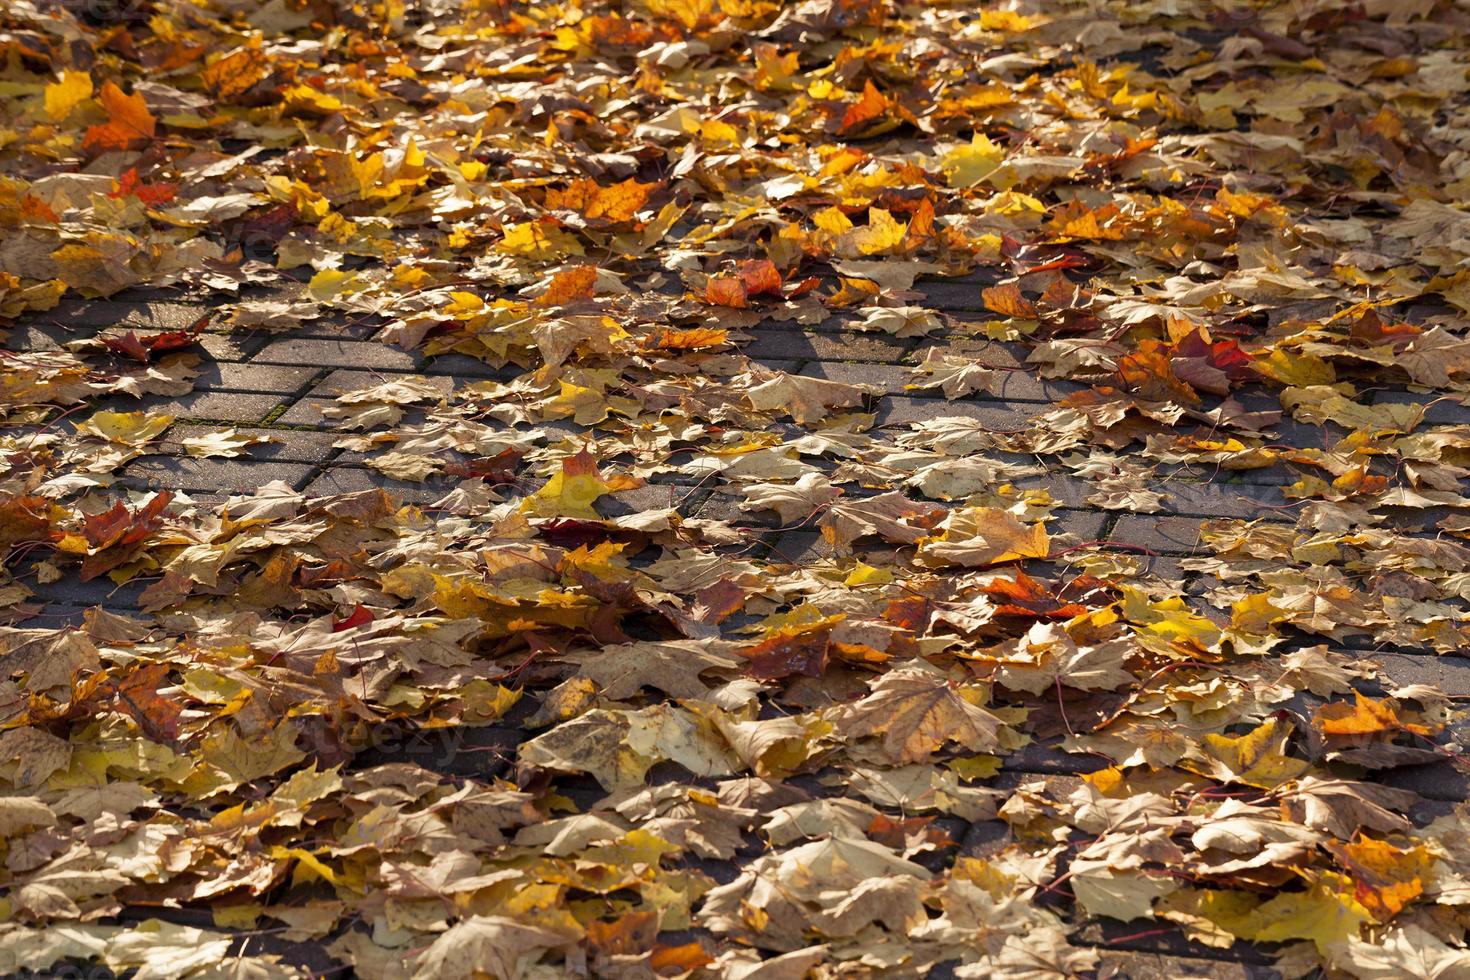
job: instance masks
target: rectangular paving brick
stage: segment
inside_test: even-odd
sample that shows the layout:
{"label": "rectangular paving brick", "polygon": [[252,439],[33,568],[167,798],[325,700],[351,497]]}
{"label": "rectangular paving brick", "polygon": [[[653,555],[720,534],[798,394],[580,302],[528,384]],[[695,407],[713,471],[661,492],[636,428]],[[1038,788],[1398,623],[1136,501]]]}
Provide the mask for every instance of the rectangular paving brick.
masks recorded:
{"label": "rectangular paving brick", "polygon": [[476,379],[493,379],[509,381],[523,374],[522,369],[514,365],[503,367],[497,367],[479,359],[456,353],[447,353],[425,358],[421,367],[422,372],[427,375],[446,375],[457,378]]}
{"label": "rectangular paving brick", "polygon": [[139,399],[123,396],[113,396],[97,406],[115,411],[143,411],[171,414],[180,418],[195,418],[237,424],[249,424],[262,421],[266,416],[282,403],[284,396],[268,394],[198,390],[185,395],[171,398],[152,396]]}
{"label": "rectangular paving brick", "polygon": [[369,340],[383,328],[384,322],[383,318],[375,316],[357,317],[349,317],[334,313],[327,316],[302,321],[291,333],[291,337],[360,340]]}
{"label": "rectangular paving brick", "polygon": [[802,375],[851,384],[868,384],[882,387],[887,393],[900,394],[905,393],[905,385],[913,378],[909,368],[898,365],[870,363],[814,362],[806,365],[801,371]]}
{"label": "rectangular paving brick", "polygon": [[22,580],[35,594],[35,601],[85,607],[102,606],[110,610],[126,611],[138,607],[140,593],[151,583],[152,579],[135,579],[120,586],[105,575],[84,583],[73,570],[57,581],[47,584],[38,584],[32,576],[21,576]]}
{"label": "rectangular paving brick", "polygon": [[1280,980],[1281,973],[1266,965],[1168,955],[1163,953],[1103,948],[1099,950],[1100,958],[1097,976],[1124,978],[1131,980],[1232,980]]}
{"label": "rectangular paving brick", "polygon": [[70,297],[63,300],[54,308],[41,315],[43,322],[58,323],[74,329],[83,336],[111,327],[129,328],[138,331],[157,331],[178,330],[190,326],[205,314],[217,308],[212,306],[164,301],[139,302],[131,299],[86,300]]}
{"label": "rectangular paving brick", "polygon": [[673,484],[648,484],[638,488],[601,497],[594,504],[595,510],[605,517],[618,517],[651,511],[678,507],[691,495],[692,489],[688,486]]}
{"label": "rectangular paving brick", "polygon": [[1189,554],[1202,549],[1200,534],[1203,523],[1202,518],[1158,515],[1123,514],[1109,535],[1110,540],[1166,554]]}
{"label": "rectangular paving brick", "polygon": [[[1186,473],[1188,479],[1209,481],[1217,474],[1228,474],[1227,485],[1236,484],[1248,484],[1258,486],[1271,486],[1286,487],[1302,479],[1302,474],[1292,467],[1281,465],[1242,470],[1223,470],[1208,464],[1201,464],[1193,466],[1180,468],[1180,472]],[[1166,475],[1168,468],[1160,466],[1158,471],[1161,476]]]}
{"label": "rectangular paving brick", "polygon": [[[862,383],[879,385],[889,393],[945,401],[949,400],[940,387],[907,387],[925,382],[928,378],[907,366],[882,363],[853,363],[822,361],[807,364],[801,374],[848,383]],[[980,392],[968,393],[957,400],[1025,401],[1050,404],[1082,388],[1078,385],[1057,385],[1039,382],[1023,371],[1002,371],[993,376],[990,387]]]}
{"label": "rectangular paving brick", "polygon": [[1096,771],[1106,767],[1106,762],[1098,758],[1065,752],[1054,744],[1050,745],[1033,742],[1010,753],[1003,759],[1003,768],[1009,772],[1056,774],[1074,774]]}
{"label": "rectangular paving brick", "polygon": [[744,510],[739,507],[745,498],[739,494],[719,490],[709,493],[702,493],[688,502],[688,513],[701,519],[723,521],[735,524],[765,528],[781,527],[781,520],[776,512],[768,509],[756,510]]}
{"label": "rectangular paving brick", "polygon": [[249,494],[265,483],[279,480],[296,487],[314,468],[313,464],[271,461],[245,458],[200,458],[169,456],[150,456],[130,462],[122,471],[122,481],[130,486],[191,490],[208,492],[224,490]]}
{"label": "rectangular paving brick", "polygon": [[56,350],[68,342],[78,338],[77,334],[60,325],[28,320],[3,329],[7,334],[5,348],[12,351],[45,351]]}
{"label": "rectangular paving brick", "polygon": [[803,362],[814,360],[825,361],[861,361],[881,363],[898,363],[914,344],[913,339],[896,340],[885,335],[848,333],[838,334],[807,332],[794,328],[763,328],[748,331],[754,339],[740,348],[746,355],[757,360],[770,358]]}
{"label": "rectangular paving brick", "polygon": [[415,368],[420,359],[409,352],[379,342],[334,339],[289,337],[273,339],[252,356],[252,363],[302,365],[317,367],[337,367],[371,369],[410,370]]}
{"label": "rectangular paving brick", "polygon": [[1046,406],[1029,403],[1011,404],[996,402],[961,401],[949,402],[940,400],[902,396],[887,396],[880,401],[877,423],[885,425],[927,421],[949,416],[974,418],[989,428],[1003,432],[1019,432],[1033,425],[1032,419],[1046,411]]}
{"label": "rectangular paving brick", "polygon": [[1470,662],[1459,658],[1393,653],[1374,653],[1372,657],[1392,685],[1403,686],[1422,684],[1437,688],[1453,699],[1470,699]]}
{"label": "rectangular paving brick", "polygon": [[[1054,402],[1090,388],[1087,384],[1065,380],[1048,380],[1036,375],[1034,367],[1025,363],[1025,350],[1016,345],[1009,345],[979,337],[952,336],[921,341],[908,356],[907,361],[917,366],[929,357],[931,350],[953,357],[964,358],[995,370],[986,397],[1008,400]],[[940,388],[925,389],[935,396],[943,396]]]}
{"label": "rectangular paving brick", "polygon": [[245,333],[219,334],[207,333],[197,338],[196,345],[202,348],[213,360],[221,362],[235,362],[244,361],[268,341],[265,335]]}
{"label": "rectangular paving brick", "polygon": [[451,376],[433,376],[375,372],[370,370],[336,369],[311,388],[306,396],[314,398],[334,399],[343,394],[375,386],[400,378],[407,378],[427,383],[447,396],[455,387],[455,379]]}
{"label": "rectangular paving brick", "polygon": [[1148,488],[1169,495],[1162,504],[1166,512],[1183,515],[1274,520],[1282,521],[1294,519],[1294,512],[1282,509],[1288,502],[1279,487],[1264,485],[1211,483],[1203,484],[1174,480],[1147,483]]}
{"label": "rectangular paving brick", "polygon": [[332,399],[306,397],[293,402],[284,414],[273,420],[276,424],[294,426],[312,426],[321,428],[334,426],[335,420],[326,418],[322,413],[323,409],[338,404]]}
{"label": "rectangular paving brick", "polygon": [[1094,485],[1086,481],[1065,475],[1049,475],[1025,477],[1013,481],[1013,485],[1022,490],[1044,490],[1067,507],[1084,509],[1090,507],[1086,498],[1097,489]]}
{"label": "rectangular paving brick", "polygon": [[453,488],[453,483],[447,479],[436,478],[420,483],[392,479],[374,470],[355,467],[334,467],[312,479],[302,492],[308,497],[316,497],[358,492],[373,489],[383,489],[400,502],[419,504],[431,503],[440,499]]}
{"label": "rectangular paving brick", "polygon": [[798,564],[804,564],[831,559],[834,555],[834,551],[830,544],[816,531],[788,531],[781,534],[771,546],[769,560],[775,562]]}
{"label": "rectangular paving brick", "polygon": [[1372,405],[1394,405],[1415,404],[1424,406],[1423,424],[1432,425],[1455,425],[1470,424],[1470,408],[1459,399],[1452,398],[1446,399],[1439,393],[1417,393],[1398,391],[1381,391],[1373,394]]}
{"label": "rectangular paving brick", "polygon": [[319,372],[315,368],[299,366],[232,363],[206,361],[200,367],[200,373],[194,381],[198,389],[281,394],[293,394],[300,391]]}
{"label": "rectangular paving brick", "polygon": [[1426,765],[1405,766],[1385,771],[1380,776],[1382,784],[1393,788],[1410,790],[1432,800],[1460,802],[1470,798],[1470,777],[1447,759],[1445,761]]}
{"label": "rectangular paving brick", "polygon": [[[241,435],[269,437],[276,441],[246,447],[238,459],[269,460],[288,462],[319,463],[335,452],[332,444],[339,436],[335,433],[244,427],[233,427]],[[169,453],[184,454],[185,450],[181,443],[184,439],[201,437],[228,427],[196,424],[184,424],[171,427],[158,445]]]}
{"label": "rectangular paving brick", "polygon": [[983,312],[990,312],[984,303],[982,291],[995,281],[982,282],[972,279],[968,281],[958,281],[928,280],[915,283],[914,290],[923,293],[923,304],[942,311]]}
{"label": "rectangular paving brick", "polygon": [[1108,513],[1092,510],[1059,510],[1054,512],[1046,525],[1048,533],[1054,536],[1060,534],[1070,534],[1079,539],[1079,543],[1101,540],[1109,517]]}

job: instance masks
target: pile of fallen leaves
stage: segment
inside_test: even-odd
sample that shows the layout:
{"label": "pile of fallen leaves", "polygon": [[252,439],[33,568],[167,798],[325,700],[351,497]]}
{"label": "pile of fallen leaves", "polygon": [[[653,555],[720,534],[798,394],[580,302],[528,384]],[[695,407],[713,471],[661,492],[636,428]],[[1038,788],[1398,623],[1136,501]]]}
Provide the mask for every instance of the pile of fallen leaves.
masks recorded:
{"label": "pile of fallen leaves", "polygon": [[[1469,391],[1470,16],[1449,0],[976,4],[871,0],[658,0],[528,3],[505,0],[9,0],[0,14],[0,313],[18,330],[62,301],[170,286],[220,307],[213,323],[162,333],[111,330],[58,347],[15,345],[0,358],[0,596],[8,624],[0,632],[0,971],[88,960],[140,976],[295,976],[290,944],[314,944],[361,977],[908,977],[1052,977],[1090,973],[1111,942],[1169,931],[1195,952],[1261,943],[1287,975],[1470,976],[1470,840],[1462,811],[1383,784],[1395,768],[1459,759],[1455,706],[1436,688],[1384,679],[1369,646],[1451,655],[1470,644],[1469,428],[1439,413]],[[430,507],[375,490],[309,499],[284,483],[217,500],[117,484],[118,469],[176,439],[191,456],[248,456],[260,433],[179,430],[145,400],[187,393],[220,332],[288,332],[308,323],[377,324],[384,343],[490,365],[474,377],[387,376],[324,407],[341,451],[390,478],[446,488]],[[1060,530],[1063,505],[1134,514],[1160,511],[1185,490],[1279,486],[1288,505],[1196,522],[1201,551],[1184,561]],[[922,343],[898,390],[764,367],[741,352],[752,339],[836,324]],[[64,578],[146,584],[136,605],[59,618],[35,592]],[[1026,427],[985,421],[1017,381],[1047,393]],[[939,313],[924,296],[943,277],[961,277],[972,314]],[[902,390],[939,393],[915,422],[886,420]],[[1070,505],[1047,487],[1061,475],[1088,492]]]}

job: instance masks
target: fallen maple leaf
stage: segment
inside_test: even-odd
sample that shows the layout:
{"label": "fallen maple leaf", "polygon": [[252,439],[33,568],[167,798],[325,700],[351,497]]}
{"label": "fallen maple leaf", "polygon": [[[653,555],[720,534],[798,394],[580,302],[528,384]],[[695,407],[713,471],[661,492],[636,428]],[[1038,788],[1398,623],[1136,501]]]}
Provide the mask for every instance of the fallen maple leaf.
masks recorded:
{"label": "fallen maple leaf", "polygon": [[107,122],[90,127],[86,133],[83,144],[88,153],[97,154],[108,151],[132,148],[151,141],[156,135],[156,121],[140,94],[128,95],[110,81],[104,84],[98,95],[98,100],[109,117]]}

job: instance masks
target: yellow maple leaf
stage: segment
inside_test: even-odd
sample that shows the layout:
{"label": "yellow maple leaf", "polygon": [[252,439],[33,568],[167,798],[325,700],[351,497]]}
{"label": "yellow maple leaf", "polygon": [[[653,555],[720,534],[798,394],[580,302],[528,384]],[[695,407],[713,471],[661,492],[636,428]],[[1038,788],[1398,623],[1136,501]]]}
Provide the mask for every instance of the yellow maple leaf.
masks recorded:
{"label": "yellow maple leaf", "polygon": [[95,413],[87,420],[77,424],[76,431],[80,434],[93,436],[114,442],[130,445],[139,445],[151,441],[171,425],[175,417],[167,414],[153,414],[141,411],[129,412],[118,412],[102,410]]}
{"label": "yellow maple leaf", "polygon": [[61,79],[57,82],[46,85],[43,94],[45,112],[52,120],[59,121],[66,119],[78,105],[90,99],[93,94],[93,83],[89,72],[63,71]]}
{"label": "yellow maple leaf", "polygon": [[564,231],[552,221],[533,221],[506,226],[503,239],[496,247],[501,252],[522,258],[540,261],[556,261],[571,255],[581,256],[585,251],[573,235]]}
{"label": "yellow maple leaf", "polygon": [[1270,719],[1249,732],[1237,737],[1207,733],[1199,747],[1201,755],[1209,758],[1198,760],[1188,759],[1181,762],[1181,767],[1202,773],[1224,781],[1233,781],[1270,790],[1310,769],[1310,763],[1284,755],[1291,732],[1291,725],[1281,725],[1276,719]]}
{"label": "yellow maple leaf", "polygon": [[1328,872],[1305,891],[1280,894],[1259,906],[1241,921],[1224,927],[1238,936],[1257,942],[1284,942],[1295,939],[1312,941],[1323,954],[1350,938],[1358,938],[1363,924],[1372,921],[1373,914],[1356,899],[1354,883],[1345,876]]}
{"label": "yellow maple leaf", "polygon": [[520,507],[520,513],[542,517],[563,517],[590,520],[602,520],[592,506],[601,496],[640,485],[641,481],[626,476],[607,480],[599,473],[595,459],[588,451],[584,450],[577,454],[563,459],[561,471],[554,474],[534,495],[523,500]]}
{"label": "yellow maple leaf", "polygon": [[307,290],[313,298],[319,301],[326,301],[334,298],[349,288],[350,282],[354,277],[350,274],[341,270],[331,269],[323,269],[314,274],[307,286]]}
{"label": "yellow maple leaf", "polygon": [[944,155],[941,166],[951,187],[970,187],[979,183],[998,169],[1005,157],[1005,151],[982,133],[976,132],[970,144],[956,146]]}
{"label": "yellow maple leaf", "polygon": [[1221,631],[1213,622],[1192,612],[1182,598],[1176,596],[1158,601],[1150,601],[1147,596],[1136,590],[1124,588],[1123,614],[1125,619],[1138,625],[1137,635],[1140,641],[1156,652],[1167,653],[1170,647],[1177,646],[1200,651],[1212,651],[1219,643]]}
{"label": "yellow maple leaf", "polygon": [[843,237],[861,255],[871,255],[887,252],[899,246],[903,241],[907,225],[895,219],[889,211],[879,208],[869,208],[867,225],[855,228]]}
{"label": "yellow maple leaf", "polygon": [[999,9],[987,9],[980,12],[979,26],[985,30],[1008,32],[1020,32],[1028,30],[1037,23],[1038,19],[1014,11]]}
{"label": "yellow maple leaf", "polygon": [[1267,356],[1253,360],[1249,365],[1259,373],[1288,387],[1307,387],[1317,385],[1330,385],[1336,382],[1335,371],[1331,364],[1314,355],[1294,353],[1277,348]]}
{"label": "yellow maple leaf", "polygon": [[1283,621],[1289,616],[1289,612],[1271,603],[1274,592],[1264,592],[1247,596],[1233,604],[1232,611],[1231,628],[1236,631],[1251,634],[1262,635],[1270,632],[1272,625]]}

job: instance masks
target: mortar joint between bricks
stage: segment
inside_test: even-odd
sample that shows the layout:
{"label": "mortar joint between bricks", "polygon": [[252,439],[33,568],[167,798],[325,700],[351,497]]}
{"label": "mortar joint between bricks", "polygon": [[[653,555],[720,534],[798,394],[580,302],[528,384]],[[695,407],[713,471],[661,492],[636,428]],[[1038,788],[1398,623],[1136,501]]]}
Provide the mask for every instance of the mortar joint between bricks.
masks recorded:
{"label": "mortar joint between bricks", "polygon": [[328,430],[304,424],[289,424],[263,421],[255,422],[186,416],[177,416],[168,431],[180,426],[192,425],[217,427],[227,426],[283,432],[307,432],[320,433]]}
{"label": "mortar joint between bricks", "polygon": [[344,454],[346,450],[333,447],[327,451],[326,455],[319,462],[312,464],[310,469],[293,485],[293,490],[304,491],[312,482],[332,469],[334,462]]}
{"label": "mortar joint between bricks", "polygon": [[329,367],[322,367],[301,384],[291,396],[295,401],[307,396],[314,389],[325,381],[337,369]]}

